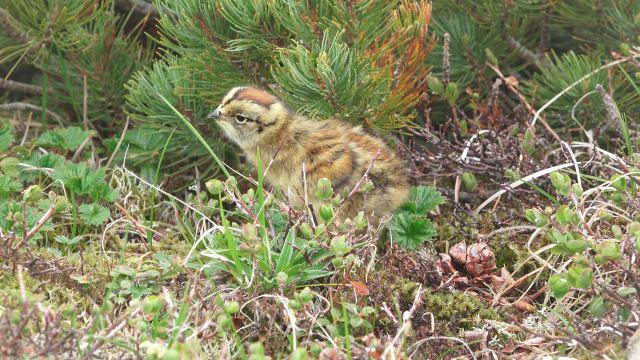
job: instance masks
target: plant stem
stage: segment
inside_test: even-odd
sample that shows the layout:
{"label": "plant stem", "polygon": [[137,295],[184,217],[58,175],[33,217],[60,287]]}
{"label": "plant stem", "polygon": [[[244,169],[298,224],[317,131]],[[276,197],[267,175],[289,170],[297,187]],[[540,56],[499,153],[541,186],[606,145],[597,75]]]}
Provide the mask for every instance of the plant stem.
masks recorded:
{"label": "plant stem", "polygon": [[[14,250],[19,248],[22,244],[30,240],[40,229],[55,213],[55,206],[53,203],[45,213],[30,230],[26,233],[21,241],[13,247]],[[23,230],[26,231],[26,229]]]}
{"label": "plant stem", "polygon": [[345,335],[345,345],[347,353],[347,359],[350,360],[352,359],[351,350],[350,338],[349,329],[349,321],[347,313],[346,306],[344,305],[344,301],[342,301],[342,311],[344,327]]}

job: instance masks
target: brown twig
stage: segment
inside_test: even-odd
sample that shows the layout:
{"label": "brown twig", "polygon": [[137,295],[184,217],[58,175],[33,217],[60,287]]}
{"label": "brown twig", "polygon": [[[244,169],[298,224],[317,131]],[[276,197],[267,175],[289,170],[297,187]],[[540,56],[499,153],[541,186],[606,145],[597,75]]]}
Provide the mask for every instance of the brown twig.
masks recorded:
{"label": "brown twig", "polygon": [[[40,107],[32,104],[20,102],[14,102],[12,103],[0,104],[0,111],[30,111],[41,112],[44,110]],[[62,126],[63,126],[62,120],[61,116],[47,109],[45,113],[56,121]]]}
{"label": "brown twig", "polygon": [[107,330],[108,332],[106,336],[102,339],[96,342],[96,343],[92,348],[88,350],[82,358],[82,360],[91,359],[94,355],[97,350],[103,346],[108,339],[112,337],[126,325],[128,320],[136,315],[140,310],[136,310],[131,313],[124,313],[117,322],[113,323]]}
{"label": "brown twig", "polygon": [[360,188],[367,177],[373,166],[375,162],[379,156],[381,152],[381,149],[378,149],[375,155],[372,159],[368,167],[363,175],[358,181],[352,190],[340,203],[341,206],[345,201],[353,196]]}
{"label": "brown twig", "polygon": [[55,214],[55,205],[51,205],[49,208],[31,229],[26,233],[21,241],[13,247],[13,251],[17,249],[24,243],[30,240],[40,229],[45,223],[49,221],[51,217]]}
{"label": "brown twig", "polygon": [[416,291],[416,292],[412,307],[407,311],[403,312],[402,317],[402,326],[398,330],[392,341],[387,345],[384,351],[382,358],[388,358],[384,355],[386,355],[390,352],[395,352],[395,348],[400,339],[404,336],[406,332],[411,326],[411,322],[417,309],[422,303],[423,299],[422,299],[424,291],[421,283]]}
{"label": "brown twig", "polygon": [[[488,63],[487,64],[504,82],[511,92],[513,92],[518,98],[525,106],[530,113],[536,114],[535,109],[529,104],[525,98],[517,89],[513,83],[513,81],[509,81],[499,69],[498,67]],[[540,121],[549,134],[557,141],[560,142],[562,141],[558,134],[554,131],[542,116],[539,117]]]}
{"label": "brown twig", "polygon": [[538,56],[515,39],[512,37],[507,38],[508,46],[517,51],[520,56],[521,57],[528,62],[534,65],[539,69],[545,68],[543,64]]}
{"label": "brown twig", "polygon": [[42,95],[42,88],[38,86],[32,85],[10,80],[0,79],[0,89],[2,89],[10,91],[23,93],[33,95]]}
{"label": "brown twig", "polygon": [[[146,236],[147,233],[143,226],[135,219],[133,217],[123,206],[116,202],[114,202],[114,205],[127,217],[128,217],[133,224],[137,231],[139,236],[143,239],[145,239],[147,235]],[[142,241],[143,245],[148,249],[146,241]]]}

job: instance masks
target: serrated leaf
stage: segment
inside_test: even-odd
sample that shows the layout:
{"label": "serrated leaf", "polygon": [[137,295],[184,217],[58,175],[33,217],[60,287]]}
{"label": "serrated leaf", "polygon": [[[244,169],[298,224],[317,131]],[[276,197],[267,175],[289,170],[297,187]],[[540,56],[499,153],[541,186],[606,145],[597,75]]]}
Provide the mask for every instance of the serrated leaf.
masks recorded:
{"label": "serrated leaf", "polygon": [[128,290],[131,295],[132,299],[139,299],[143,297],[154,293],[153,288],[146,285],[132,285]]}
{"label": "serrated leaf", "polygon": [[90,204],[83,204],[79,207],[80,217],[86,224],[93,225],[100,225],[104,223],[109,219],[110,215],[109,209],[103,206],[96,203]]}
{"label": "serrated leaf", "polygon": [[0,160],[0,172],[4,174],[14,178],[19,176],[20,172],[18,168],[18,165],[20,162],[17,158],[13,157],[7,157]]}
{"label": "serrated leaf", "polygon": [[158,263],[158,265],[164,272],[172,267],[171,257],[172,256],[165,253],[164,253],[158,252],[160,253],[155,253],[154,256],[155,259]]}
{"label": "serrated leaf", "polygon": [[79,127],[72,126],[72,127],[59,128],[45,132],[36,140],[35,144],[44,147],[51,147],[63,150],[72,151],[77,150],[84,141],[90,136],[92,132],[84,130]]}
{"label": "serrated leaf", "polygon": [[394,215],[388,227],[391,232],[392,240],[407,249],[415,249],[424,242],[430,240],[436,233],[434,225],[426,218],[405,212],[401,212]]}
{"label": "serrated leaf", "polygon": [[97,192],[97,194],[104,195],[108,193],[103,184],[105,184],[105,173],[104,169],[99,169],[95,171],[91,170],[85,164],[65,163],[58,164],[51,176],[55,180],[59,180],[66,188],[74,191],[79,194],[89,194],[92,192]]}
{"label": "serrated leaf", "polygon": [[64,244],[69,245],[73,245],[77,243],[82,240],[82,236],[77,236],[71,239],[70,239],[67,237],[62,235],[58,235],[55,237],[55,241]]}
{"label": "serrated leaf", "polygon": [[6,200],[13,194],[21,190],[23,186],[19,182],[12,180],[9,176],[5,175],[0,175],[0,200]]}
{"label": "serrated leaf", "polygon": [[2,125],[0,128],[0,152],[6,151],[14,140],[14,131],[10,124],[6,121],[2,121]]}
{"label": "serrated leaf", "polygon": [[407,200],[400,208],[411,213],[421,215],[433,210],[440,204],[444,203],[445,198],[433,187],[420,186],[416,187],[412,187]]}

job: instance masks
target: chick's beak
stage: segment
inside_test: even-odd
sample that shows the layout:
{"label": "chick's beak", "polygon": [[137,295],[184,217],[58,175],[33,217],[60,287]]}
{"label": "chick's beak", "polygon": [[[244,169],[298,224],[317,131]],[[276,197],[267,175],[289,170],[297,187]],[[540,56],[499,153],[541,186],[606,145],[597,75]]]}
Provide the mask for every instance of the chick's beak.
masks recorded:
{"label": "chick's beak", "polygon": [[207,115],[207,118],[215,120],[219,120],[220,118],[220,106],[213,111]]}

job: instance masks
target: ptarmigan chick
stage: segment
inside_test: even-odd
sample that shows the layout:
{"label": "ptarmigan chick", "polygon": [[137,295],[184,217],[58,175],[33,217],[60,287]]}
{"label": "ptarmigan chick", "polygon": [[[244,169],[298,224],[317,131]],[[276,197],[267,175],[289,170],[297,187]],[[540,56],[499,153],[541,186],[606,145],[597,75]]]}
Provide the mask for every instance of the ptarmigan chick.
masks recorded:
{"label": "ptarmigan chick", "polygon": [[303,174],[303,163],[306,173],[307,197],[317,210],[321,202],[314,196],[318,180],[322,178],[329,178],[335,193],[350,192],[365,173],[376,153],[381,151],[367,175],[376,188],[366,193],[356,192],[344,202],[337,212],[338,218],[351,218],[363,209],[370,220],[377,222],[383,216],[392,213],[404,200],[409,190],[405,166],[381,140],[367,134],[361,129],[336,120],[311,120],[297,114],[284,103],[270,93],[251,87],[237,87],[230,90],[221,103],[208,117],[216,120],[226,135],[242,149],[249,160],[255,164],[257,151],[259,147],[263,169],[271,162],[265,178],[269,183],[291,193],[291,198],[301,199],[304,193]]}

